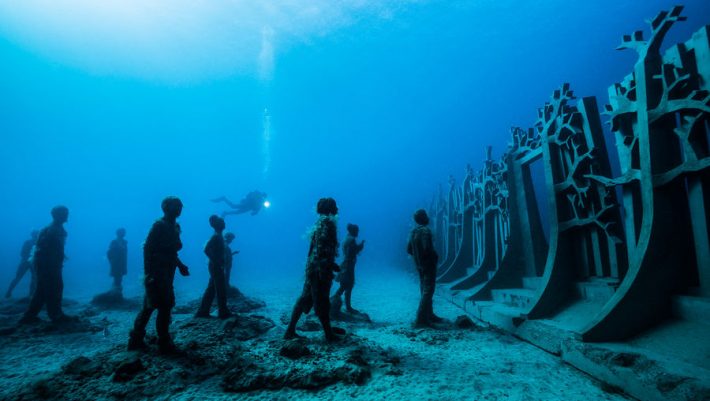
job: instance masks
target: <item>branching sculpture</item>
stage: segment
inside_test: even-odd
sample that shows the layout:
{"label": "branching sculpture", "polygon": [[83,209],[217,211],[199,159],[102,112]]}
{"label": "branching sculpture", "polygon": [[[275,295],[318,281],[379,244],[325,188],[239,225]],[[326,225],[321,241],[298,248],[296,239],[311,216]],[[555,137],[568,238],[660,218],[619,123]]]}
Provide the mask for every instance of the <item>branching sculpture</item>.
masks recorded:
{"label": "branching sculpture", "polygon": [[[538,111],[534,129],[511,128],[509,148],[500,161],[494,161],[489,150],[483,168],[475,173],[467,166],[463,188],[450,187],[447,213],[439,213],[440,219],[449,219],[447,235],[462,238],[453,227],[467,226],[456,220],[464,216],[472,221],[473,277],[480,277],[481,267],[493,273],[506,257],[507,276],[488,275],[495,284],[481,286],[483,295],[472,295],[469,300],[488,300],[497,285],[522,285],[524,277],[532,277],[542,284],[526,314],[530,320],[554,314],[580,282],[601,277],[603,283],[615,283],[619,287],[580,333],[585,340],[605,341],[632,336],[670,313],[671,294],[687,291],[710,298],[710,200],[710,27],[701,28],[689,41],[676,45],[661,55],[662,42],[674,23],[686,20],[679,5],[652,18],[648,40],[640,30],[624,36],[618,50],[633,49],[639,56],[632,73],[609,88],[609,102],[604,112],[615,139],[619,173],[613,174],[603,136],[600,115],[594,98],[577,98],[565,82]],[[548,239],[541,225],[538,198],[547,206]],[[455,289],[478,287],[478,278],[456,282]],[[544,177],[536,176],[532,164],[542,161]],[[462,196],[466,203],[454,203]]]}

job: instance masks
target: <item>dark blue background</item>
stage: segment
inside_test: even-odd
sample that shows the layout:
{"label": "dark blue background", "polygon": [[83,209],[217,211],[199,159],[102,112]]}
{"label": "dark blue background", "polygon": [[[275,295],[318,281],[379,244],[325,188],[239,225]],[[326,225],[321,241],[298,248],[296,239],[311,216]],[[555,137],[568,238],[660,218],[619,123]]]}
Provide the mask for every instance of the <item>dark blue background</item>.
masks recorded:
{"label": "dark blue background", "polygon": [[[603,107],[608,86],[629,74],[636,59],[632,51],[615,51],[622,35],[648,27],[644,21],[676,3],[669,1],[507,1],[442,1],[374,4],[369,12],[367,3],[336,24],[318,20],[318,29],[273,27],[274,73],[261,76],[257,61],[261,31],[251,32],[249,37],[224,38],[221,25],[210,26],[215,32],[196,32],[181,55],[180,40],[175,39],[174,70],[143,56],[126,59],[127,49],[111,49],[113,42],[94,37],[89,29],[63,43],[62,28],[42,27],[40,18],[0,17],[0,283],[7,282],[14,273],[21,244],[31,229],[48,224],[50,207],[61,202],[71,209],[66,269],[67,293],[94,293],[110,284],[104,253],[116,227],[126,226],[130,248],[128,291],[138,293],[141,270],[139,247],[152,221],[160,215],[159,201],[169,193],[183,198],[184,259],[193,269],[195,280],[180,281],[178,285],[203,287],[207,271],[201,248],[210,235],[207,216],[222,209],[208,199],[224,194],[236,199],[256,187],[269,193],[273,207],[255,217],[240,216],[227,219],[228,229],[237,232],[237,280],[301,274],[307,248],[306,233],[314,218],[314,205],[320,196],[334,196],[341,207],[341,236],[346,222],[359,223],[368,244],[360,263],[363,273],[407,265],[402,247],[413,209],[427,204],[438,183],[452,173],[460,179],[467,162],[479,169],[489,143],[498,157],[507,147],[509,126],[532,126],[537,109],[562,82],[570,82],[578,96],[596,95]],[[685,40],[710,19],[710,3],[705,0],[688,0],[685,13],[690,19],[673,28],[666,46]],[[270,166],[265,174],[263,109],[271,114]],[[236,43],[234,51],[244,56],[225,66],[223,47],[209,42],[215,38]],[[149,28],[160,33],[173,27],[156,24]],[[233,24],[249,16],[233,15]],[[208,67],[214,57],[215,73]]]}

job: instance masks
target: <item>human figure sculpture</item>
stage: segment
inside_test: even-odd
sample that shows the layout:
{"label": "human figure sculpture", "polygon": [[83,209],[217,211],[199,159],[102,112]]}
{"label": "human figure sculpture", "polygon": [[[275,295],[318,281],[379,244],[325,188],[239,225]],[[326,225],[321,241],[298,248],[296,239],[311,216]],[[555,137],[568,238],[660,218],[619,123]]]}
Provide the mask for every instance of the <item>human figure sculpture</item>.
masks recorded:
{"label": "human figure sculpture", "polygon": [[175,304],[175,298],[173,284],[176,267],[183,276],[189,276],[189,268],[178,258],[178,253],[182,248],[182,243],[180,239],[181,229],[176,219],[181,215],[183,205],[179,198],[170,196],[164,199],[161,206],[164,216],[153,224],[144,244],[144,266],[145,276],[144,280],[145,294],[142,310],[138,313],[129,336],[128,350],[139,350],[147,348],[144,339],[147,325],[154,310],[157,310],[156,327],[160,351],[167,354],[179,352],[170,335],[169,330],[172,309]]}
{"label": "human figure sculpture", "polygon": [[355,283],[355,268],[358,254],[363,250],[365,242],[363,239],[358,245],[357,240],[359,233],[359,226],[354,224],[348,224],[347,228],[348,234],[342,246],[344,259],[340,266],[341,270],[336,279],[341,284],[331,299],[332,308],[339,311],[342,305],[341,295],[344,296],[346,310],[350,313],[358,313],[358,311],[352,307],[351,300],[352,291]]}
{"label": "human figure sculpture", "polygon": [[32,295],[28,308],[20,321],[21,324],[35,323],[39,321],[38,315],[43,306],[46,306],[48,316],[55,323],[74,319],[64,314],[62,310],[63,286],[63,266],[65,259],[65,245],[67,233],[63,225],[68,221],[69,211],[65,206],[56,206],[51,211],[53,222],[39,232],[32,259],[37,279],[37,286]]}
{"label": "human figure sculpture", "polygon": [[111,241],[107,254],[110,266],[110,276],[113,277],[113,282],[112,291],[122,294],[122,279],[127,273],[127,241],[125,240],[126,232],[125,228],[119,228],[116,232],[116,238]]}
{"label": "human figure sculpture", "polygon": [[225,240],[223,236],[223,232],[226,227],[224,220],[218,216],[212,215],[209,219],[210,226],[214,229],[214,233],[204,248],[204,252],[209,259],[208,266],[210,277],[208,284],[203,296],[201,304],[195,316],[196,317],[210,317],[210,310],[216,294],[219,312],[217,316],[221,319],[226,319],[232,315],[227,307],[226,297],[225,256]]}
{"label": "human figure sculpture", "polygon": [[415,322],[415,326],[420,327],[426,327],[444,320],[434,314],[433,307],[433,298],[436,282],[438,255],[433,245],[433,234],[428,226],[429,219],[425,210],[419,208],[414,215],[414,220],[417,226],[411,231],[407,247],[407,251],[412,257],[415,263],[420,279],[420,288],[421,298]]}
{"label": "human figure sculpture", "polygon": [[341,270],[335,261],[338,251],[338,245],[336,221],[338,210],[335,200],[331,198],[321,198],[317,205],[318,219],[315,224],[311,237],[306,268],[306,277],[302,293],[296,302],[284,338],[289,339],[300,337],[296,331],[296,326],[301,315],[310,312],[312,307],[322,326],[326,340],[330,342],[339,340],[344,330],[332,327],[330,320],[330,307],[329,296],[335,272]]}
{"label": "human figure sculpture", "polygon": [[20,254],[21,259],[14,278],[11,282],[7,290],[5,297],[10,298],[12,297],[12,293],[17,285],[29,270],[31,276],[30,289],[30,295],[31,297],[36,287],[36,276],[31,259],[33,247],[35,246],[39,233],[39,231],[35,230],[31,232],[31,237],[23,243]]}

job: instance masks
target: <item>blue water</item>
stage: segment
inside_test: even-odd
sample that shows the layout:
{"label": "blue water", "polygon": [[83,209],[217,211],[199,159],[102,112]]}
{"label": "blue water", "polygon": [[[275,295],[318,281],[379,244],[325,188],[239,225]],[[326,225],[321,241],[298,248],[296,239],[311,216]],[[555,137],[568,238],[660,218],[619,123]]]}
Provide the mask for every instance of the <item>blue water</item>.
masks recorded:
{"label": "blue water", "polygon": [[[178,281],[181,287],[203,287],[207,276],[202,247],[209,236],[208,216],[223,209],[208,200],[222,194],[236,200],[255,188],[268,192],[272,207],[256,216],[245,215],[227,218],[228,230],[237,233],[236,279],[263,280],[302,272],[307,246],[306,231],[315,218],[314,205],[320,196],[333,196],[339,203],[341,239],[347,222],[358,223],[367,245],[358,265],[364,275],[409,266],[403,248],[413,210],[427,205],[435,188],[452,174],[461,179],[466,162],[479,169],[489,143],[498,157],[506,148],[509,126],[532,126],[537,109],[562,82],[570,82],[578,95],[596,95],[601,106],[606,102],[606,88],[630,72],[636,55],[614,50],[623,35],[648,26],[643,21],[676,4],[672,1],[560,1],[327,1],[200,2],[157,0],[153,2],[66,0],[52,1],[0,1],[0,287],[14,275],[20,247],[31,230],[48,224],[50,207],[60,203],[69,207],[65,295],[95,293],[110,286],[105,251],[118,226],[127,228],[130,251],[127,291],[138,295],[141,267],[140,246],[152,221],[160,216],[160,199],[175,194],[184,200],[182,258],[193,269],[192,279]],[[672,28],[666,46],[683,40],[710,20],[710,3],[706,0],[685,0],[687,21]],[[15,293],[25,292],[25,282]]]}

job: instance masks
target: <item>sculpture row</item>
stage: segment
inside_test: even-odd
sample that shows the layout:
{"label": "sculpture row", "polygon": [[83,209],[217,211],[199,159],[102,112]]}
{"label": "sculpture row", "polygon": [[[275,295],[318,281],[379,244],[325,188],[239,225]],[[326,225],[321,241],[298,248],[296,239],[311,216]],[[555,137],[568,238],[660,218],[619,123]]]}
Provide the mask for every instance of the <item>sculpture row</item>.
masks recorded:
{"label": "sculpture row", "polygon": [[[609,88],[609,103],[604,111],[616,142],[615,151],[607,151],[600,114],[594,97],[575,99],[569,84],[564,84],[538,112],[537,121],[532,129],[512,128],[512,142],[500,160],[493,160],[489,147],[483,168],[476,173],[468,166],[461,186],[450,177],[448,193],[439,190],[430,207],[440,258],[438,285],[469,310],[485,320],[493,313],[510,317],[513,327],[526,320],[553,318],[588,341],[612,341],[628,338],[671,316],[673,296],[681,295],[710,298],[710,192],[710,27],[706,26],[694,34],[691,39],[660,54],[663,38],[675,22],[684,20],[680,6],[660,14],[651,21],[651,37],[646,41],[640,31],[624,37],[620,49],[633,49],[640,55],[631,75]],[[618,160],[619,172],[612,171],[610,157]]]}

